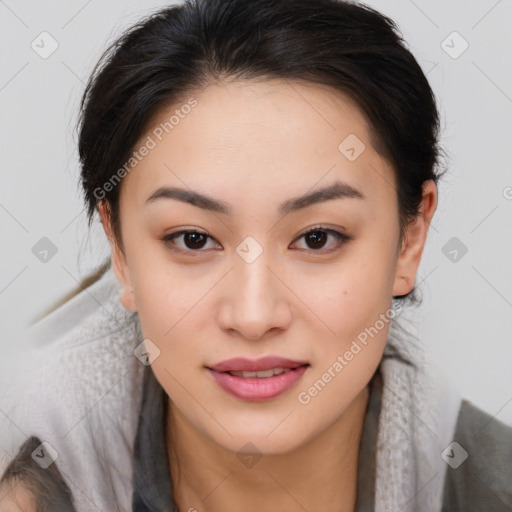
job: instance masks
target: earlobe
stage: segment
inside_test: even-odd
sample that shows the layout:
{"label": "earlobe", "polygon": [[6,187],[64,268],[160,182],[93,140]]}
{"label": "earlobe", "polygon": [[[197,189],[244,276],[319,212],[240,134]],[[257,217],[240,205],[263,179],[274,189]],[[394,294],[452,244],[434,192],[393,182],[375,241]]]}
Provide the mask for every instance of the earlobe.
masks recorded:
{"label": "earlobe", "polygon": [[426,241],[427,236],[430,223],[437,206],[437,188],[434,180],[427,180],[423,185],[423,195],[418,216],[410,221],[406,229],[396,267],[395,278],[392,295],[397,296],[406,295],[412,291],[416,280],[417,272]]}
{"label": "earlobe", "polygon": [[130,312],[137,312],[137,307],[135,301],[135,296],[133,287],[131,281],[128,267],[125,256],[117,245],[112,246],[112,264],[114,273],[121,286],[120,301],[123,306]]}
{"label": "earlobe", "polygon": [[121,286],[120,302],[129,312],[137,312],[137,307],[135,301],[135,296],[125,255],[116,241],[113,233],[110,210],[108,204],[104,201],[98,201],[98,209],[102,225],[109,242],[111,250],[112,268],[117,280]]}
{"label": "earlobe", "polygon": [[135,297],[133,287],[129,286],[122,285],[122,288],[120,296],[120,302],[124,307],[124,308],[133,313],[137,311],[137,307],[135,301]]}

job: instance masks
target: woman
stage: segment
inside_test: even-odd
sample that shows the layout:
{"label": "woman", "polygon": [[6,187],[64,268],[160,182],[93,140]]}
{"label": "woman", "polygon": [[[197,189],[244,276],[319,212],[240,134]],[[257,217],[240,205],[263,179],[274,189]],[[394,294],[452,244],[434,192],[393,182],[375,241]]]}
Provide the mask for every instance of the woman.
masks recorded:
{"label": "woman", "polygon": [[[37,475],[70,490],[76,510],[199,511],[321,510],[358,511],[507,510],[512,504],[510,481],[512,430],[449,391],[428,366],[413,335],[396,324],[398,312],[407,301],[415,303],[415,278],[437,203],[440,156],[438,111],[430,85],[390,19],[367,7],[342,1],[198,0],[157,12],[124,34],[100,60],[84,92],[79,128],[79,150],[84,194],[90,223],[97,210],[112,250],[111,264],[97,281],[37,325],[33,335],[42,347],[34,361],[34,402],[19,403],[12,420],[39,443],[31,452],[21,450],[4,474],[2,486],[24,485],[30,490],[31,477],[12,472],[13,464],[32,466]],[[37,491],[31,492],[34,505],[42,507]]]}

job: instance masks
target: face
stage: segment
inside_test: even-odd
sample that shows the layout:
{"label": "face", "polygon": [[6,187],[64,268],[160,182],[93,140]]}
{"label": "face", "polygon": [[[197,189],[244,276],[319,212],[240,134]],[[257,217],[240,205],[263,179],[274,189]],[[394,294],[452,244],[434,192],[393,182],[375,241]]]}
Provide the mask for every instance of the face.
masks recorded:
{"label": "face", "polygon": [[[393,168],[372,147],[365,118],[350,98],[325,87],[273,80],[265,82],[225,83],[212,85],[196,94],[193,109],[176,106],[160,112],[139,144],[153,147],[123,179],[120,194],[120,213],[124,252],[112,245],[114,270],[123,288],[121,301],[128,310],[138,312],[143,332],[159,352],[151,367],[169,397],[173,414],[214,442],[234,452],[249,441],[266,453],[284,453],[307,443],[337,422],[366,386],[382,357],[391,317],[392,296],[411,292],[436,199],[434,182],[426,184],[422,216],[410,224],[406,242],[399,244],[399,216]],[[226,375],[210,368],[231,358],[259,359],[266,356],[276,356],[306,365],[270,378]],[[161,129],[177,109],[182,113],[167,131]],[[109,236],[108,216],[101,208],[102,221]],[[266,368],[283,367],[287,363],[268,363]],[[183,190],[173,194],[164,188]]]}

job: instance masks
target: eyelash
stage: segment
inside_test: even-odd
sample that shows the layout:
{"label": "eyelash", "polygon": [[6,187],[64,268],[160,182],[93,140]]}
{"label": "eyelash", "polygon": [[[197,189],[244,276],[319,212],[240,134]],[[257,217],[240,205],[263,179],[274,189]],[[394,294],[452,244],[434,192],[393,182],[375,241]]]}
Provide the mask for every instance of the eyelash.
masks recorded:
{"label": "eyelash", "polygon": [[[337,241],[334,248],[328,249],[301,249],[309,252],[326,254],[337,250],[346,244],[346,242],[352,240],[352,237],[344,234],[332,229],[326,228],[322,226],[315,226],[296,238],[294,242],[313,233],[320,232],[330,234],[335,237]],[[205,252],[208,250],[198,249],[185,249],[177,248],[174,244],[174,239],[183,235],[196,233],[200,235],[203,235],[213,240],[215,240],[206,233],[195,229],[188,230],[183,230],[166,235],[161,239],[167,247],[173,251],[180,253],[191,253],[195,256],[196,255],[192,253]]]}

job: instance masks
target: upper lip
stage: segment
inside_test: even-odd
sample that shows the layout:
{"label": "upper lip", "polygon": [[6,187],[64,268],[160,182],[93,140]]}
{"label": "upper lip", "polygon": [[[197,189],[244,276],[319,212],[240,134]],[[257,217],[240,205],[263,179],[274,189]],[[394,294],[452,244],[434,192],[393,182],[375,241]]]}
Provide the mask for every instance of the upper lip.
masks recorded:
{"label": "upper lip", "polygon": [[277,356],[267,356],[255,360],[239,357],[226,360],[209,367],[209,368],[219,372],[234,371],[261,371],[276,368],[296,368],[310,363],[306,361],[297,361]]}

